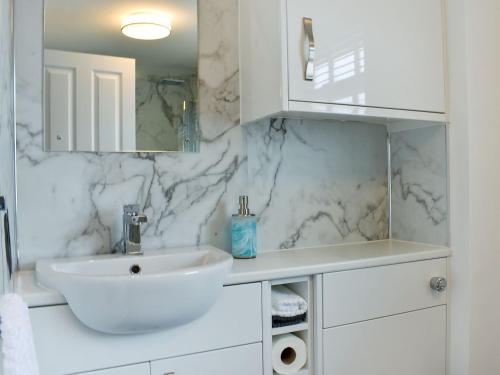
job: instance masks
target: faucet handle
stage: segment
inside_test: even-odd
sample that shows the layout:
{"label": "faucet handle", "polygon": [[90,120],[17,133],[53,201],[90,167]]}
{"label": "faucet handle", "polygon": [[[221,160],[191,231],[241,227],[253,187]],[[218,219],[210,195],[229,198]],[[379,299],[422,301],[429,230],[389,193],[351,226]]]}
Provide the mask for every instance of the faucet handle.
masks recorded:
{"label": "faucet handle", "polygon": [[147,216],[143,214],[140,214],[136,213],[138,214],[133,214],[131,220],[133,224],[138,225],[142,223],[147,223]]}
{"label": "faucet handle", "polygon": [[138,215],[140,211],[140,206],[137,204],[131,204],[127,205],[124,205],[123,208],[124,214],[127,215],[131,216]]}

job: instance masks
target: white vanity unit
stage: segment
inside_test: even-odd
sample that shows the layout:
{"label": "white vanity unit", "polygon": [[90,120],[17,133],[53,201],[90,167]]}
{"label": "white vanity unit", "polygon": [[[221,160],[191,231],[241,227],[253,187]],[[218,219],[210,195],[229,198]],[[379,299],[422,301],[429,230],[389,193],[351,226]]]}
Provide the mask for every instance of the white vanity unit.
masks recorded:
{"label": "white vanity unit", "polygon": [[246,123],[269,117],[318,118],[344,118],[383,123],[400,119],[446,122],[445,75],[445,16],[443,0],[272,0],[240,0],[240,46],[241,122]]}
{"label": "white vanity unit", "polygon": [[[447,258],[451,253],[449,248],[392,240],[279,251],[260,254],[255,260],[236,260],[216,303],[205,315],[191,323],[166,330],[145,334],[117,335],[100,333],[84,326],[73,314],[62,296],[53,291],[36,286],[33,272],[22,272],[17,275],[16,288],[29,305],[42,375],[84,373],[99,375],[274,375],[271,357],[272,337],[292,332],[307,343],[307,363],[297,375],[354,375],[371,373],[423,375],[445,375],[447,297],[445,283],[447,272]],[[285,284],[302,296],[309,304],[307,320],[295,326],[271,328],[271,289],[278,284]]]}
{"label": "white vanity unit", "polygon": [[435,275],[446,275],[446,259],[430,260],[371,268],[323,274],[323,334],[324,374],[404,374],[408,375],[445,374],[446,344],[446,293],[433,291],[427,287]]}

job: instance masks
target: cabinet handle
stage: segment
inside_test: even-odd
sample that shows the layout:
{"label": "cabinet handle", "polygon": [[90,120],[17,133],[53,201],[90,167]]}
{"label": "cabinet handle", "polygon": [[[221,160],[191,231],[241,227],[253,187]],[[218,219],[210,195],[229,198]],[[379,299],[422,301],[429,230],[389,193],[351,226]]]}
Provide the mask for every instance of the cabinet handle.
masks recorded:
{"label": "cabinet handle", "polygon": [[430,286],[432,290],[438,292],[442,292],[446,290],[447,286],[447,282],[446,278],[442,277],[433,277],[430,281]]}
{"label": "cabinet handle", "polygon": [[175,375],[175,372],[171,371],[169,372],[167,372],[162,375]]}
{"label": "cabinet handle", "polygon": [[311,18],[307,18],[303,17],[303,23],[305,35],[305,43],[304,43],[306,59],[305,72],[305,81],[312,81],[314,78],[314,71],[315,49],[315,43],[313,29],[313,22]]}

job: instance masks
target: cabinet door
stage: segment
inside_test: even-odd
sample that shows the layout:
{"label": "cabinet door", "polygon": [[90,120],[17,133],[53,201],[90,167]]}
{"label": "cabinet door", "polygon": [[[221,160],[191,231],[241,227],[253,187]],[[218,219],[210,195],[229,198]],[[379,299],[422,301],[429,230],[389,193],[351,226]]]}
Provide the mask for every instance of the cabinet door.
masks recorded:
{"label": "cabinet door", "polygon": [[324,375],[330,375],[425,375],[445,375],[446,337],[446,306],[440,306],[413,312],[352,324],[324,330],[323,338],[324,344]]}
{"label": "cabinet door", "polygon": [[129,366],[125,366],[96,371],[81,373],[87,375],[150,375],[150,363],[143,363]]}
{"label": "cabinet door", "polygon": [[[293,101],[315,102],[420,111],[445,113],[445,100],[443,30],[443,0],[290,0],[287,2],[289,87],[289,99]],[[304,75],[307,50],[305,44],[304,17],[311,18],[315,42],[314,81],[306,81]]]}
{"label": "cabinet door", "polygon": [[262,375],[263,371],[262,366],[262,345],[259,343],[249,345],[208,352],[152,362],[151,365],[151,375],[201,375]]}

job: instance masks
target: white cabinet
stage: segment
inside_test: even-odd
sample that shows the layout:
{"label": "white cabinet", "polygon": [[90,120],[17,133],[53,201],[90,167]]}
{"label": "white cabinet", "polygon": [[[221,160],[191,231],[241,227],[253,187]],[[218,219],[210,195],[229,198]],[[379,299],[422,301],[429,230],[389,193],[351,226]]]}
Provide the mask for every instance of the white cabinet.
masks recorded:
{"label": "white cabinet", "polygon": [[241,118],[243,123],[274,116],[305,117],[340,117],[354,115],[369,118],[384,118],[441,121],[445,120],[444,6],[441,0],[240,0],[240,64],[241,86]]}
{"label": "white cabinet", "polygon": [[323,375],[363,375],[367,374],[386,375],[445,375],[446,353],[446,330],[447,302],[445,284],[447,269],[446,258],[421,261],[323,274],[323,347]]}
{"label": "white cabinet", "polygon": [[324,375],[364,375],[368,374],[379,375],[445,375],[446,341],[446,306],[432,308],[338,327],[325,330],[323,338],[324,348]]}
{"label": "white cabinet", "polygon": [[[438,291],[437,284],[431,289],[431,280],[445,280],[447,273],[447,258],[438,258],[404,263],[341,271],[302,277],[226,286],[216,304],[201,318],[183,326],[147,334],[129,335],[109,335],[91,330],[78,321],[67,305],[31,308],[30,314],[41,375],[82,373],[96,375],[255,375],[272,374],[271,351],[273,335],[294,332],[306,341],[308,348],[307,363],[299,375],[445,375],[447,295],[445,290]],[[271,297],[272,285],[286,284],[309,302],[307,322],[291,327],[271,329]]]}
{"label": "white cabinet", "polygon": [[97,332],[86,327],[76,318],[67,305],[54,306],[30,309],[30,318],[33,326],[34,338],[41,374],[48,375],[73,373],[145,362],[156,359],[181,356],[235,346],[241,346],[262,341],[262,300],[260,283],[225,286],[220,296],[212,308],[203,316],[188,324],[147,334],[125,335],[113,335]]}
{"label": "white cabinet", "polygon": [[80,374],[91,375],[150,375],[151,373],[150,367],[150,363],[143,363],[134,365],[119,367],[107,369],[88,372],[82,373]]}
{"label": "white cabinet", "polygon": [[255,344],[219,350],[175,358],[151,362],[151,375],[201,375],[232,375],[236,374],[241,375],[262,375],[262,343]]}

